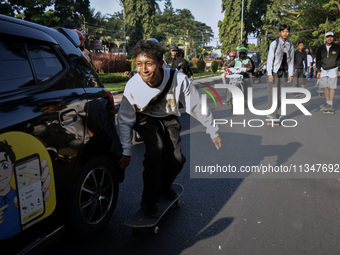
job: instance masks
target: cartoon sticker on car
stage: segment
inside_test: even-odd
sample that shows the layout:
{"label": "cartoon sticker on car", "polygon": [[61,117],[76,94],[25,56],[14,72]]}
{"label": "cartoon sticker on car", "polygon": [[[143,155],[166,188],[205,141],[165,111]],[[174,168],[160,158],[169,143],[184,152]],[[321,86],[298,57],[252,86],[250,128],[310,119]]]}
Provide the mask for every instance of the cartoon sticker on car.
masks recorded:
{"label": "cartoon sticker on car", "polygon": [[48,216],[54,211],[56,203],[52,163],[49,154],[46,149],[40,141],[31,135],[21,132],[9,132],[0,135],[0,240],[6,239],[16,235],[38,221]]}

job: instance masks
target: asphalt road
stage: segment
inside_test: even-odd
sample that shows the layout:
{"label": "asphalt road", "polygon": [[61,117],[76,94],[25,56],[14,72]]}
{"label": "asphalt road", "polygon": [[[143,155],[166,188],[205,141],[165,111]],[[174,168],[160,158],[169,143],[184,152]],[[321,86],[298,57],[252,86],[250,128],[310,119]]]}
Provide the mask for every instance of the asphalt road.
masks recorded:
{"label": "asphalt road", "polygon": [[[286,119],[295,119],[298,124],[295,128],[262,126],[255,128],[238,124],[231,127],[229,123],[220,127],[220,135],[224,144],[220,151],[216,151],[201,125],[186,114],[181,115],[183,152],[188,160],[176,181],[184,186],[184,193],[181,199],[182,207],[170,210],[159,224],[160,230],[158,236],[143,230],[135,234],[122,223],[138,209],[142,190],[142,165],[144,145],[138,144],[134,146],[132,163],[126,171],[125,181],[121,184],[119,198],[116,210],[110,223],[104,230],[91,238],[82,241],[62,240],[43,254],[171,254],[193,255],[202,254],[262,254],[340,254],[340,173],[334,174],[336,165],[340,163],[339,155],[340,143],[340,97],[338,92],[335,101],[336,115],[326,115],[319,111],[319,105],[324,104],[324,99],[317,96],[313,81],[306,87],[311,93],[313,98],[305,105],[313,116],[305,116],[295,106],[288,106]],[[290,175],[275,173],[271,175],[248,173],[239,178],[228,178],[234,175],[224,174],[195,173],[196,166],[211,165],[233,165],[237,170],[242,166],[273,166],[296,167],[297,172]],[[230,107],[215,105],[209,100],[215,118],[224,118],[242,123],[251,119],[266,119],[263,117],[255,116],[247,110],[244,116],[233,116]],[[262,109],[266,109],[266,84],[254,84],[254,105]],[[329,173],[332,166],[331,178],[326,178],[321,172]],[[318,168],[319,164],[325,167],[313,172],[310,167]],[[223,99],[224,90],[217,90]],[[302,173],[298,173],[301,165]],[[212,82],[208,79],[202,82]]]}

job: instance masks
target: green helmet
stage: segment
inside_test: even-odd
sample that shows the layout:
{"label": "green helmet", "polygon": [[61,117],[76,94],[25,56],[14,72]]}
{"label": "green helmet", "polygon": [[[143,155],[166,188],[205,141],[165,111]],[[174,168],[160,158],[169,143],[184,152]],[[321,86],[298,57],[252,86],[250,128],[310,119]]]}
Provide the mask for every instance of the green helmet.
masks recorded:
{"label": "green helmet", "polygon": [[238,50],[240,52],[247,52],[248,51],[246,47],[242,46],[240,46]]}

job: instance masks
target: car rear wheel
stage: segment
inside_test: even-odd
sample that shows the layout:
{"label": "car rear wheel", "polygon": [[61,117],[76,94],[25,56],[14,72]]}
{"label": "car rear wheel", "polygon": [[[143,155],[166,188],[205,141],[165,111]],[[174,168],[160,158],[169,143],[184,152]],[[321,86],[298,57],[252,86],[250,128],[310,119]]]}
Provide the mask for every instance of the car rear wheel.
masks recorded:
{"label": "car rear wheel", "polygon": [[108,222],[111,218],[118,198],[118,182],[116,176],[114,175],[113,162],[108,158],[104,156],[96,156],[86,163],[81,172],[76,178],[75,184],[70,195],[68,218],[68,223],[72,233],[79,237],[83,237],[94,233],[102,229]]}

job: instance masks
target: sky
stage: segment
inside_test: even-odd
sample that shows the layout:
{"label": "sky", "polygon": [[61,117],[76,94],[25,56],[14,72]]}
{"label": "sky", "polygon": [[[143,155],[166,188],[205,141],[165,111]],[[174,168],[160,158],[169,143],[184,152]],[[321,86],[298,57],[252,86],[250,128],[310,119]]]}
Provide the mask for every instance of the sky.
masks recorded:
{"label": "sky", "polygon": [[[202,22],[211,27],[214,33],[214,39],[208,44],[216,47],[218,42],[219,33],[218,32],[218,21],[220,20],[222,21],[224,16],[222,12],[221,13],[222,7],[221,9],[222,0],[172,0],[172,5],[174,9],[189,9],[194,17],[196,21]],[[109,15],[122,10],[122,7],[119,5],[118,0],[90,0],[90,4],[91,8],[95,8],[95,12],[101,12],[103,16],[108,13]],[[165,1],[163,0],[158,3],[162,11],[163,10]]]}

